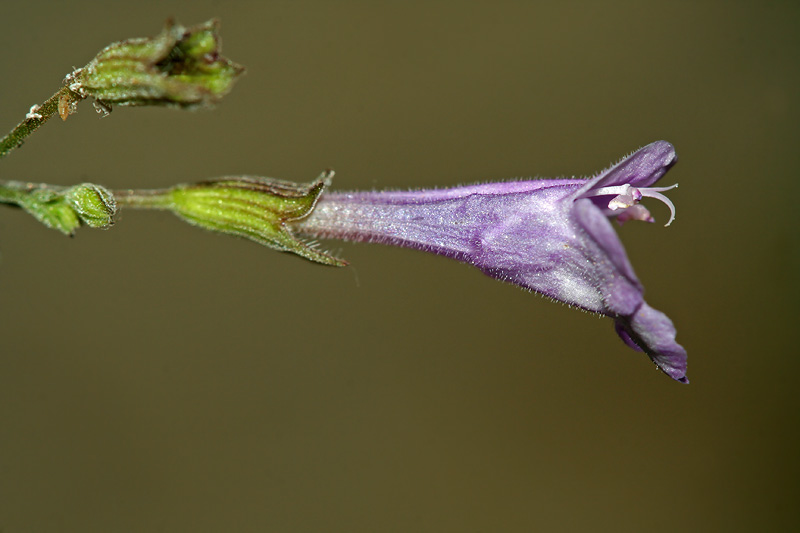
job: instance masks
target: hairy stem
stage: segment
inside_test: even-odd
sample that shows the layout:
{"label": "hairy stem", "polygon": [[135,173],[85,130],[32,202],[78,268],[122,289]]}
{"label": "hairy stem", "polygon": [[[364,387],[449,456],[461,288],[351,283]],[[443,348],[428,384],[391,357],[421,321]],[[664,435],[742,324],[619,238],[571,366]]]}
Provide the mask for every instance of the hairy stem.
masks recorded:
{"label": "hairy stem", "polygon": [[4,157],[14,149],[22,145],[25,139],[53,116],[59,113],[65,121],[75,103],[81,100],[81,96],[64,86],[52,96],[43,103],[37,106],[33,106],[27,114],[25,119],[18,124],[13,130],[0,140],[0,158]]}
{"label": "hairy stem", "polygon": [[127,189],[112,191],[118,206],[125,207],[143,209],[155,209],[168,210],[172,207],[172,202],[170,194],[170,189]]}
{"label": "hairy stem", "polygon": [[0,181],[0,203],[18,204],[21,197],[25,193],[25,189],[32,185],[14,181]]}

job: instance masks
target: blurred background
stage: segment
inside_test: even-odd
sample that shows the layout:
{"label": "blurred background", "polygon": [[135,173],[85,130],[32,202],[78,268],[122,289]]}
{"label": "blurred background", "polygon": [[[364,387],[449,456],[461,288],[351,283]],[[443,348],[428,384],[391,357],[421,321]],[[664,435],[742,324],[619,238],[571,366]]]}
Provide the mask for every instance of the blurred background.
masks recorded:
{"label": "blurred background", "polygon": [[[64,75],[114,40],[157,34],[170,15],[188,26],[219,16],[226,55],[249,71],[214,111],[118,108],[102,121],[86,101],[66,123],[55,119],[0,163],[2,178],[69,185],[90,180],[112,188],[161,187],[231,174],[253,174],[305,182],[332,166],[337,189],[411,188],[520,177],[590,175],[644,144],[663,138],[675,144],[680,161],[662,183],[681,183],[670,195],[678,210],[673,226],[629,224],[619,231],[652,306],[670,315],[689,354],[689,386],[673,382],[616,337],[610,319],[596,318],[490,279],[468,266],[422,253],[373,245],[326,243],[352,267],[326,268],[251,243],[198,230],[165,213],[125,211],[111,231],[80,229],[73,240],[47,229],[19,210],[0,209],[0,531],[461,531],[781,531],[798,527],[798,354],[798,231],[800,8],[795,2],[421,2],[285,1],[281,2],[137,1],[129,4],[74,0],[68,3],[17,2],[4,7],[0,25],[0,127],[8,130],[58,88]],[[668,214],[664,205],[648,204],[662,224]]]}

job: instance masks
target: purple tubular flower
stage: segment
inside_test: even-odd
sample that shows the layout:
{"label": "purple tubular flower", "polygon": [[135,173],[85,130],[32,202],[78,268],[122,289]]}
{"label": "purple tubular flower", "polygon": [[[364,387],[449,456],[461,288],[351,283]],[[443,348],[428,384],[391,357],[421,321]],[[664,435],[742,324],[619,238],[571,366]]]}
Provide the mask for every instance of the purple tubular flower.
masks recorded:
{"label": "purple tubular flower", "polygon": [[439,190],[333,193],[323,193],[315,209],[308,217],[293,224],[295,231],[316,237],[390,244],[432,252],[474,265],[489,276],[518,285],[569,305],[614,318],[617,333],[627,345],[648,355],[662,371],[675,380],[686,383],[687,352],[675,340],[675,328],[667,316],[649,306],[643,299],[643,288],[609,219],[654,221],[647,209],[638,203],[642,198],[653,197],[666,203],[671,210],[670,224],[674,218],[674,206],[661,192],[670,189],[652,187],[677,160],[671,143],[658,141],[640,149],[613,166],[589,179],[548,179],[480,184]]}

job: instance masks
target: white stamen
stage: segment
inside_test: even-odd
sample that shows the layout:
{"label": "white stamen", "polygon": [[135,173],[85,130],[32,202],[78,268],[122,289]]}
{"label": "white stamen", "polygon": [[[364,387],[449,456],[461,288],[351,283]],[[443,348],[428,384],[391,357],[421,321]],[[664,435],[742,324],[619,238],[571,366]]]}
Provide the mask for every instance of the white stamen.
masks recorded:
{"label": "white stamen", "polygon": [[675,208],[673,203],[664,195],[659,192],[666,191],[678,187],[678,183],[669,187],[655,188],[645,188],[639,189],[644,197],[649,197],[657,199],[666,204],[670,210],[670,217],[668,221],[665,225],[665,227],[670,225],[675,218]]}
{"label": "white stamen", "polygon": [[[640,188],[634,187],[628,184],[618,186],[602,187],[592,191],[584,197],[606,196],[615,195],[608,203],[608,209],[615,211],[622,209],[628,209],[636,205],[644,197],[654,198],[661,201],[667,205],[670,210],[670,217],[665,226],[669,226],[675,218],[675,209],[674,205],[662,192],[676,188],[678,184],[667,187],[654,187],[650,188],[646,187]],[[639,217],[627,217],[637,219]]]}
{"label": "white stamen", "polygon": [[611,200],[608,204],[608,208],[613,211],[620,209],[624,209],[629,208],[635,205],[636,203],[632,196],[626,195],[618,195]]}
{"label": "white stamen", "polygon": [[616,195],[631,195],[631,189],[635,190],[632,186],[628,184],[624,184],[624,185],[608,187],[603,187],[590,191],[589,196]]}

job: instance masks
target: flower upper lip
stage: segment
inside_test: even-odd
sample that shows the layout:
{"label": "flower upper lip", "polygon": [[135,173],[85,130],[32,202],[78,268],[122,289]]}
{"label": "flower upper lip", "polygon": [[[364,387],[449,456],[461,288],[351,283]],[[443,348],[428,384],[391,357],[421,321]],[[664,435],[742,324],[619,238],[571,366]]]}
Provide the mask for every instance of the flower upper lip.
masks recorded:
{"label": "flower upper lip", "polygon": [[635,187],[649,187],[658,181],[678,161],[673,145],[666,141],[656,141],[640,149],[625,157],[618,163],[599,173],[591,179],[577,192],[577,196],[582,196],[592,189],[628,184]]}
{"label": "flower upper lip", "polygon": [[670,211],[670,217],[664,226],[669,226],[675,218],[675,206],[662,192],[676,188],[677,184],[667,187],[650,187],[655,183],[677,162],[677,156],[672,145],[665,141],[657,141],[633,153],[608,169],[601,172],[587,182],[576,194],[574,198],[591,198],[598,207],[602,209],[607,216],[617,216],[620,222],[631,220],[655,221],[648,210],[637,203],[644,197],[657,199],[666,204]]}

